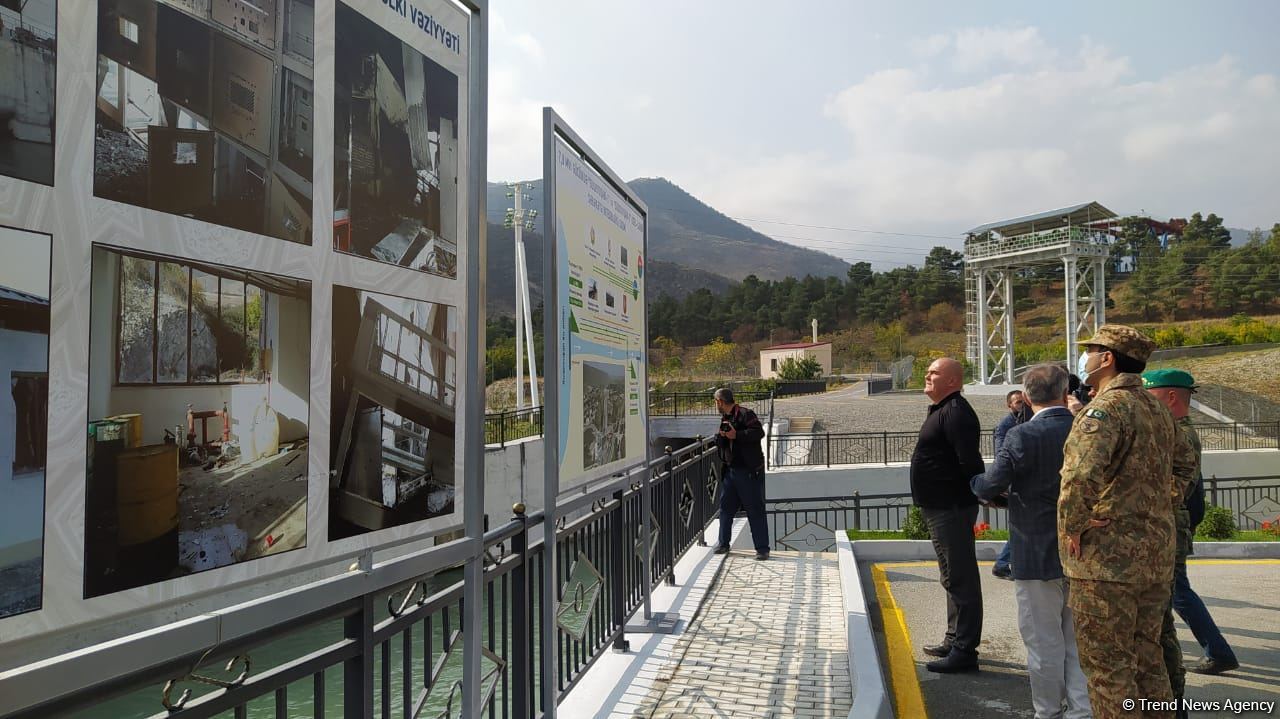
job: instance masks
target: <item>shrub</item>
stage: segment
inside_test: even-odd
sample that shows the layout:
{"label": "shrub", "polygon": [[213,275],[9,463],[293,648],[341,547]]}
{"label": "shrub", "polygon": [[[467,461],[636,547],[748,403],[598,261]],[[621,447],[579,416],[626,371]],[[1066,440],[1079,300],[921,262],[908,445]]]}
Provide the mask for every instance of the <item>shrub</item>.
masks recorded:
{"label": "shrub", "polygon": [[1223,540],[1232,538],[1236,532],[1235,517],[1231,510],[1224,507],[1208,506],[1203,519],[1196,532],[1208,538]]}
{"label": "shrub", "polygon": [[929,532],[921,511],[919,507],[913,505],[909,509],[905,520],[902,525],[902,531],[906,539],[929,539]]}

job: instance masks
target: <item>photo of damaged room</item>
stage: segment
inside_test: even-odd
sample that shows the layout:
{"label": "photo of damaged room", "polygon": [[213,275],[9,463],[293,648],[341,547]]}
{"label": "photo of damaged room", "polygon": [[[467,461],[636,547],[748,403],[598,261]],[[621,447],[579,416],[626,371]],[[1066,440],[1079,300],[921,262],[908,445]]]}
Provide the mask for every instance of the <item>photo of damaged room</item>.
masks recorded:
{"label": "photo of damaged room", "polygon": [[0,316],[0,430],[0,618],[38,609],[42,602],[43,523],[47,443],[48,363],[50,319],[50,259],[51,241],[48,235],[0,227]]}
{"label": "photo of damaged room", "polygon": [[56,0],[0,0],[0,132],[0,174],[49,185],[53,185],[54,136],[56,73]]}
{"label": "photo of damaged room", "polygon": [[455,412],[457,404],[457,310],[450,306],[335,286],[333,309],[333,356],[331,426],[330,540],[454,513],[455,507]]}
{"label": "photo of damaged room", "polygon": [[91,270],[89,416],[86,485],[85,596],[93,597],[306,546],[311,303],[309,282],[230,267],[94,245]]}
{"label": "photo of damaged room", "polygon": [[457,278],[458,204],[458,128],[459,78],[340,1],[338,5],[335,65],[334,244],[336,250],[451,278]]}
{"label": "photo of damaged room", "polygon": [[314,0],[265,0],[251,4],[230,0],[99,0],[94,194],[99,197],[310,245],[312,224]]}

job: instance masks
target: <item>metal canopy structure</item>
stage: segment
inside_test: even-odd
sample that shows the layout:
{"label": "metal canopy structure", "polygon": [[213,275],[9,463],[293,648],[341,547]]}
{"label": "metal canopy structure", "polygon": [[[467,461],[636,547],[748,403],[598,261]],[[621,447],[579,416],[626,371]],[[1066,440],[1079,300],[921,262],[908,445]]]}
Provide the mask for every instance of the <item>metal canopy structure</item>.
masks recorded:
{"label": "metal canopy structure", "polygon": [[1019,271],[1034,267],[1060,264],[1063,268],[1067,367],[1074,367],[1077,353],[1075,342],[1083,333],[1095,331],[1105,320],[1105,264],[1109,256],[1111,242],[1106,223],[1118,215],[1095,201],[975,227],[967,233],[965,248],[967,358],[978,367],[981,384],[1014,383],[1015,377],[1013,279]]}

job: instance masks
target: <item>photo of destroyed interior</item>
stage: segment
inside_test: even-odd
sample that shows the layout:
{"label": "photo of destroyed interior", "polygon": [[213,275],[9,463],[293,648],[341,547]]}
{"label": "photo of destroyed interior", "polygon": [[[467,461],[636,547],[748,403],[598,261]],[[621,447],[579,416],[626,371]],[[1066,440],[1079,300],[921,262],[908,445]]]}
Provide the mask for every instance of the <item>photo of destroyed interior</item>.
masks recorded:
{"label": "photo of destroyed interior", "polygon": [[99,0],[94,194],[99,197],[310,245],[312,226],[314,0],[263,0],[252,4],[222,0]]}
{"label": "photo of destroyed interior", "polygon": [[236,268],[95,245],[92,254],[86,495],[85,596],[92,597],[299,548],[305,546],[308,466],[311,301],[310,282]]}
{"label": "photo of destroyed interior", "polygon": [[0,418],[0,618],[39,609],[42,602],[43,527],[47,433],[51,239],[48,235],[0,227],[0,322]]}
{"label": "photo of destroyed interior", "polygon": [[450,514],[455,511],[455,430],[458,324],[455,307],[335,286],[333,308],[333,356],[331,421],[330,540]]}
{"label": "photo of destroyed interior", "polygon": [[457,76],[414,50],[340,1],[338,5],[335,71],[334,244],[336,250],[451,278],[457,278],[458,206],[458,126],[459,84]]}
{"label": "photo of destroyed interior", "polygon": [[590,469],[608,464],[623,459],[625,452],[626,410],[625,403],[625,376],[623,364],[583,361],[583,468]]}
{"label": "photo of destroyed interior", "polygon": [[56,0],[0,0],[0,174],[49,185],[53,185],[56,70]]}

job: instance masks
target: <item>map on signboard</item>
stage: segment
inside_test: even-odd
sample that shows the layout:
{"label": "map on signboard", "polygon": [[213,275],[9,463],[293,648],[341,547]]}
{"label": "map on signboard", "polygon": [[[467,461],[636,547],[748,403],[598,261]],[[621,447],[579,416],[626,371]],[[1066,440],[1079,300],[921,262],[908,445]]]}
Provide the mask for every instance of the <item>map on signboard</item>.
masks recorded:
{"label": "map on signboard", "polygon": [[603,577],[584,553],[580,553],[572,566],[563,589],[557,612],[557,625],[576,640],[581,640],[585,635],[589,618],[593,613],[603,587]]}

